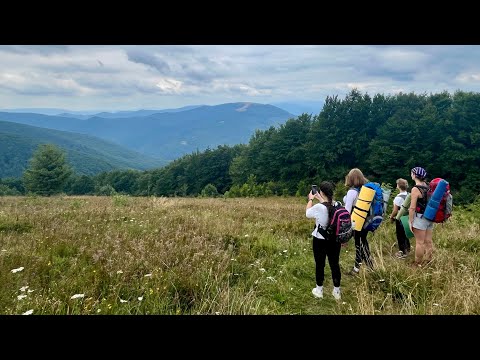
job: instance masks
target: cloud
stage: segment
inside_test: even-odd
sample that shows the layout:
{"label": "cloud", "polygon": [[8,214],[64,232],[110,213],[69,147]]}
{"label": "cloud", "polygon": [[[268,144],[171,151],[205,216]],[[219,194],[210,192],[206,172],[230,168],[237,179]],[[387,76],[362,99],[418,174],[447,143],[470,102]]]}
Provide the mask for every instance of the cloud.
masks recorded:
{"label": "cloud", "polygon": [[462,90],[469,91],[480,91],[480,63],[480,46],[396,45],[363,46],[311,45],[234,45],[174,45],[122,46],[116,45],[22,46],[0,46],[0,103],[10,107],[57,107],[77,109],[125,110],[135,108],[169,108],[197,104],[213,105],[228,102],[290,102],[296,100],[323,101],[327,95],[345,96],[353,87],[372,94],[379,93],[415,92],[420,93]]}
{"label": "cloud", "polygon": [[147,51],[136,49],[131,49],[126,52],[129,60],[133,62],[145,65],[153,68],[157,70],[160,74],[167,75],[170,73],[170,68],[168,64],[160,58],[154,54],[148,53]]}
{"label": "cloud", "polygon": [[49,55],[59,53],[64,53],[69,51],[69,47],[65,45],[0,45],[0,51],[7,52],[22,54],[30,54]]}

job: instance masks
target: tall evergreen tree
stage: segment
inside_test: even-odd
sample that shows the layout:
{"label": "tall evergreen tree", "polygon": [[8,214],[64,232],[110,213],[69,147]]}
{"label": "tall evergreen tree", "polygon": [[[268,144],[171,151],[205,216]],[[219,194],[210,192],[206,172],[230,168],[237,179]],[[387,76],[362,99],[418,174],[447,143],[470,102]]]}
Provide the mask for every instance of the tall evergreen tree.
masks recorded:
{"label": "tall evergreen tree", "polygon": [[65,158],[65,153],[53,144],[41,144],[35,152],[29,162],[29,167],[24,174],[23,179],[26,190],[33,193],[44,196],[48,196],[59,193],[63,190],[63,187],[72,173],[72,171]]}

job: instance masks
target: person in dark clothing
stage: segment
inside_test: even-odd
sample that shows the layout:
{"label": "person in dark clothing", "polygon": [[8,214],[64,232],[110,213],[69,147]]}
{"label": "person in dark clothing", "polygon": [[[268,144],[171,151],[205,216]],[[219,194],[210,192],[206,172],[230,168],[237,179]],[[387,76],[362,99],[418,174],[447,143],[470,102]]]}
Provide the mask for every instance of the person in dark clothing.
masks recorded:
{"label": "person in dark clothing", "polygon": [[405,233],[405,230],[401,221],[396,219],[397,214],[406,198],[408,194],[407,192],[408,184],[407,180],[400,178],[396,182],[399,193],[394,199],[393,204],[393,210],[390,216],[391,221],[395,221],[396,229],[396,234],[399,251],[394,255],[398,258],[401,259],[406,257],[410,251],[410,242],[408,238]]}
{"label": "person in dark clothing", "polygon": [[[312,289],[313,295],[318,298],[323,298],[323,289],[325,261],[327,256],[331,271],[334,288],[332,294],[336,300],[341,299],[340,283],[341,279],[341,275],[339,261],[341,245],[338,241],[328,240],[326,234],[326,229],[333,211],[333,201],[334,185],[330,182],[324,181],[319,186],[319,190],[316,194],[308,193],[308,202],[306,208],[306,218],[315,218],[315,228],[312,233],[312,244],[316,270],[316,287]],[[313,206],[313,199],[317,198],[320,202]]]}

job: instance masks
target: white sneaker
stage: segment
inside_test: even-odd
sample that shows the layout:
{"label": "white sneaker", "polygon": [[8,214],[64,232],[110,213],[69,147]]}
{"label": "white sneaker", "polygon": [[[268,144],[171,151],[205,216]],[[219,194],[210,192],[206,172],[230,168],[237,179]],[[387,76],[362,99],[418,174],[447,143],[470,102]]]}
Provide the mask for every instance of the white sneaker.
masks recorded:
{"label": "white sneaker", "polygon": [[312,289],[312,293],[315,297],[319,298],[323,298],[323,289],[324,288],[320,289],[316,287]]}
{"label": "white sneaker", "polygon": [[340,289],[336,290],[335,287],[332,292],[332,294],[336,300],[340,300],[341,298],[341,294]]}

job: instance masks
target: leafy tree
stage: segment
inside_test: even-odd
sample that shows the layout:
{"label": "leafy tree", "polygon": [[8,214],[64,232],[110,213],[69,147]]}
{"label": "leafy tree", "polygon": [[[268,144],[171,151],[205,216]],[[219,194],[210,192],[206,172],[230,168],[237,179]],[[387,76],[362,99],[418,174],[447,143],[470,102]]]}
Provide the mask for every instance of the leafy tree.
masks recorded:
{"label": "leafy tree", "polygon": [[207,184],[202,191],[201,194],[202,197],[217,197],[219,194],[216,187],[212,184]]}
{"label": "leafy tree", "polygon": [[72,171],[65,158],[65,153],[59,148],[52,144],[41,144],[35,152],[29,162],[29,167],[24,174],[23,179],[26,190],[32,193],[44,196],[49,196],[61,192],[66,182],[71,175]]}

